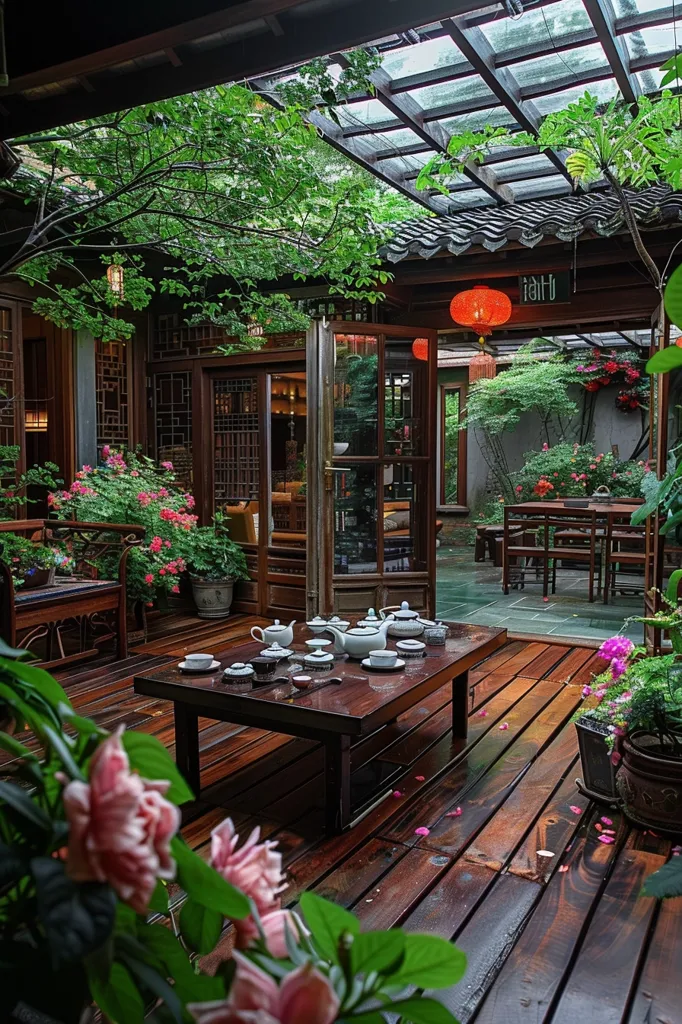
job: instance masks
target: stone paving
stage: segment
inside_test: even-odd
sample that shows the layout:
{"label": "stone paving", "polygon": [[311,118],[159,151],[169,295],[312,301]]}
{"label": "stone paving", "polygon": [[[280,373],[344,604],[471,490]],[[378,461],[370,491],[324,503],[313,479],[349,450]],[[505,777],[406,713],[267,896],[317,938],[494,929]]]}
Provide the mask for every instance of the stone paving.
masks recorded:
{"label": "stone paving", "polygon": [[[511,632],[530,633],[557,638],[580,638],[590,640],[602,640],[619,632],[627,617],[643,613],[643,601],[640,595],[618,595],[605,606],[601,597],[590,604],[587,599],[587,574],[580,570],[560,570],[557,574],[557,592],[544,602],[540,586],[527,583],[524,589],[511,590],[505,597],[501,587],[501,570],[490,562],[474,563],[472,547],[439,549],[437,565],[437,613],[440,618],[486,625],[503,626]],[[622,632],[636,642],[643,640],[643,626],[638,623],[629,623]]]}

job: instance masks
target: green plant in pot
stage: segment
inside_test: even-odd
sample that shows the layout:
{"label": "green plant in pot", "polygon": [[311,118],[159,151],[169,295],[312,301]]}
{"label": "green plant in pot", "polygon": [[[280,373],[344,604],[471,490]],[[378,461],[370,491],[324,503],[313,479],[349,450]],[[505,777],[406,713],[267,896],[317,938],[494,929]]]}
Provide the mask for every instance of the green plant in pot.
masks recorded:
{"label": "green plant in pot", "polygon": [[6,564],[12,576],[14,588],[26,589],[53,584],[56,570],[68,572],[73,563],[64,545],[53,544],[49,546],[37,543],[22,535],[2,532],[0,536],[0,560]]}
{"label": "green plant in pot", "polygon": [[188,532],[182,539],[183,557],[189,571],[194,600],[200,618],[222,618],[229,614],[232,602],[235,582],[248,577],[245,555],[241,547],[231,540],[224,525],[227,517],[217,513],[212,526],[200,527]]}

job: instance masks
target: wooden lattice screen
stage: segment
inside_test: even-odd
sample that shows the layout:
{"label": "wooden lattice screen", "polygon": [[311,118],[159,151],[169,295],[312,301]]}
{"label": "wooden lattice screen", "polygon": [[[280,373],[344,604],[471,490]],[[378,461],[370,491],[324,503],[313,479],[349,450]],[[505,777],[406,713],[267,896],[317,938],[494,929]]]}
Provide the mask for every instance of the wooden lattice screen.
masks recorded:
{"label": "wooden lattice screen", "polygon": [[219,379],[214,381],[213,405],[214,455],[214,496],[216,508],[226,501],[238,499],[257,500],[259,495],[259,477],[260,453],[257,378],[242,378]]}
{"label": "wooden lattice screen", "polygon": [[15,426],[15,401],[17,397],[17,372],[12,319],[12,310],[6,307],[0,307],[0,445],[13,445],[17,442]]}
{"label": "wooden lattice screen", "polygon": [[128,353],[129,346],[122,341],[103,342],[99,339],[95,344],[96,397],[97,423],[97,443],[99,448],[106,444],[119,448],[126,448],[130,442],[130,395]]}
{"label": "wooden lattice screen", "polygon": [[192,375],[190,371],[156,373],[154,380],[154,401],[156,432],[156,454],[159,461],[171,461],[181,484],[191,490],[192,483]]}

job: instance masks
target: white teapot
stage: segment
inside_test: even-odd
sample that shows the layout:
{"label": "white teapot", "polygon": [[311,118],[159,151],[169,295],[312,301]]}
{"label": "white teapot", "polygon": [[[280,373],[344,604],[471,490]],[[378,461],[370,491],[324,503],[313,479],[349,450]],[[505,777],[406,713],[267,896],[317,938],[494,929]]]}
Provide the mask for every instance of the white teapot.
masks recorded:
{"label": "white teapot", "polygon": [[380,610],[381,619],[386,619],[386,613],[391,613],[389,617],[392,621],[390,623],[389,634],[400,639],[415,638],[422,634],[425,627],[435,625],[430,620],[422,619],[417,611],[410,609],[408,602],[404,600],[400,606],[390,606]]}
{"label": "white teapot", "polygon": [[370,626],[356,627],[343,631],[331,625],[327,627],[334,636],[336,641],[335,648],[337,652],[344,652],[352,658],[363,659],[369,655],[370,651],[381,650],[385,649],[387,645],[387,631],[393,621],[392,617],[374,627]]}
{"label": "white teapot", "polygon": [[296,621],[292,620],[288,626],[281,624],[279,619],[275,619],[274,623],[264,629],[258,626],[252,627],[251,632],[252,638],[261,642],[269,647],[277,643],[284,648],[288,648],[293,642],[293,631]]}

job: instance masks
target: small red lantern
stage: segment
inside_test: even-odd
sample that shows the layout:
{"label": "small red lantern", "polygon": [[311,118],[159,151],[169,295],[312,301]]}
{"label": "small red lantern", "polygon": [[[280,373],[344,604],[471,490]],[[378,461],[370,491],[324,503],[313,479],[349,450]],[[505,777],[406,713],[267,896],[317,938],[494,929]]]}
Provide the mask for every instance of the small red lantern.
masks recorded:
{"label": "small red lantern", "polygon": [[452,300],[450,306],[450,315],[455,322],[475,329],[482,338],[492,333],[492,329],[505,323],[509,320],[512,312],[512,302],[506,294],[483,285],[477,285],[472,289],[458,293]]}
{"label": "small red lantern", "polygon": [[412,353],[415,358],[424,361],[428,361],[429,353],[429,346],[428,339],[422,338],[416,338],[412,345]]}

